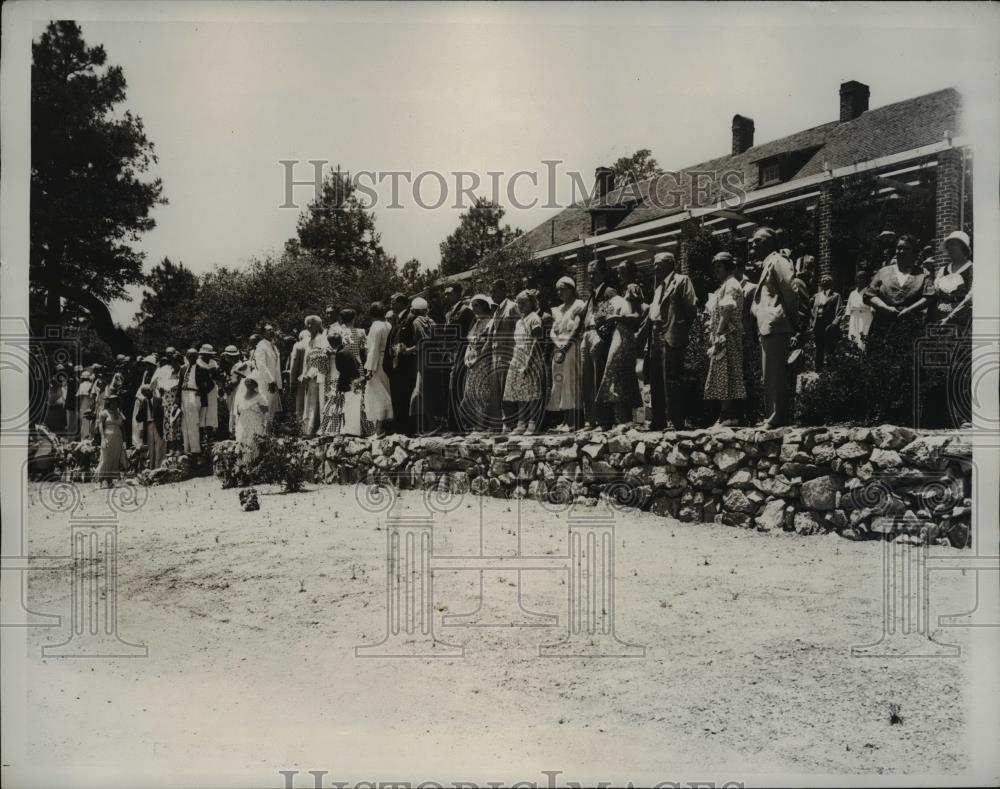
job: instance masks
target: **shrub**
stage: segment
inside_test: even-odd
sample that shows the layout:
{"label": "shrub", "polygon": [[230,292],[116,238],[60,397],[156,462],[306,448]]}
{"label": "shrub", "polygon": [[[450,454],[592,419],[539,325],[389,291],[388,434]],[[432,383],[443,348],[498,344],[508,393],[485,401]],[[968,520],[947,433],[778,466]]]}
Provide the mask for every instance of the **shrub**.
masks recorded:
{"label": "shrub", "polygon": [[902,321],[869,337],[865,350],[860,349],[844,335],[828,350],[825,368],[811,376],[796,398],[796,421],[802,424],[815,425],[849,421],[870,424],[887,423],[928,427],[936,426],[941,415],[930,414],[927,408],[921,408],[921,425],[917,425],[918,397],[926,402],[929,393],[939,385],[933,370],[921,370],[918,392],[914,360],[919,348],[918,341],[926,336],[924,324],[918,321]]}
{"label": "shrub", "polygon": [[305,474],[302,458],[302,449],[300,440],[296,438],[265,435],[258,439],[258,451],[257,456],[250,466],[250,473],[256,481],[268,483],[281,483],[286,492],[297,492],[304,488]]}
{"label": "shrub", "polygon": [[295,492],[303,490],[306,474],[302,458],[302,443],[298,438],[269,435],[258,438],[256,457],[251,458],[236,441],[217,442],[213,448],[213,463],[215,475],[221,480],[223,488],[243,487],[255,484],[281,483],[286,492]]}

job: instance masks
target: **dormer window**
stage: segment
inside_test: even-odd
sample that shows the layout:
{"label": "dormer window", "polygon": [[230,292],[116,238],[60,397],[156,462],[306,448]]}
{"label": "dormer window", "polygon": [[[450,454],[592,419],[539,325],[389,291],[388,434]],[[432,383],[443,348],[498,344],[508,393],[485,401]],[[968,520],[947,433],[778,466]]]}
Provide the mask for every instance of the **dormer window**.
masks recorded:
{"label": "dormer window", "polygon": [[779,183],[781,180],[781,170],[780,163],[776,161],[765,162],[760,164],[760,170],[759,185],[763,187]]}

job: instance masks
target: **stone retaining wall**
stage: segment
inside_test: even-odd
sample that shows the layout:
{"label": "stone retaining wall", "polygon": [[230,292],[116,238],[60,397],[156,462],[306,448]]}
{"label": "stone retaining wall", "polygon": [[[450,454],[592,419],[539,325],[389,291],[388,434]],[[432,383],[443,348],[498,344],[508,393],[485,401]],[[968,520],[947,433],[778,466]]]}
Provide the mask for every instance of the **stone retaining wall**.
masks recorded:
{"label": "stone retaining wall", "polygon": [[970,539],[972,454],[970,445],[957,433],[920,433],[903,427],[884,426],[873,428],[808,428],[709,430],[674,432],[614,431],[532,436],[476,435],[449,438],[392,436],[375,440],[336,436],[303,441],[300,446],[307,479],[315,482],[385,484],[404,489],[431,489],[447,493],[542,499],[552,503],[594,505],[604,498],[619,507],[633,507],[690,522],[713,522],[765,531],[793,531],[805,535],[834,531],[848,539],[875,538],[890,534],[901,540],[967,547]]}

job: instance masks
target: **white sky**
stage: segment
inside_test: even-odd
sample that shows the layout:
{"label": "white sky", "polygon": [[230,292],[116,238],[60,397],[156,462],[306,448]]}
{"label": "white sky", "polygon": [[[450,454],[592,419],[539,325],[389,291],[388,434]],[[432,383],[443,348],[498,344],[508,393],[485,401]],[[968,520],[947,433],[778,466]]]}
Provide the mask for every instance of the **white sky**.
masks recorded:
{"label": "white sky", "polygon": [[[352,170],[541,170],[542,159],[559,159],[591,180],[594,167],[646,146],[668,170],[729,152],[731,116],[737,112],[754,118],[758,143],[837,118],[839,83],[852,78],[870,84],[873,107],[950,86],[983,91],[982,66],[996,61],[997,10],[988,6],[821,5],[585,6],[534,7],[519,5],[248,5],[216,12],[210,4],[194,7],[164,3],[154,12],[129,13],[130,20],[168,16],[163,9],[190,9],[179,16],[196,21],[108,21],[110,5],[83,5],[77,17],[89,44],[104,43],[111,62],[122,65],[128,82],[128,107],[141,117],[161,159],[156,169],[171,204],[156,209],[157,228],[142,238],[148,268],[166,255],[201,274],[216,264],[237,265],[280,248],[294,232],[298,211],[278,208],[284,197],[281,159],[324,159]],[[404,196],[402,210],[376,209],[385,249],[402,261],[415,256],[425,265],[438,264],[438,244],[458,223],[457,209],[424,210]],[[510,210],[505,220],[526,230],[552,216],[555,209]],[[121,302],[112,309],[117,320],[129,322],[138,304]],[[995,98],[996,76],[984,89]],[[300,188],[295,196],[305,203],[310,191]],[[303,164],[296,177],[306,179],[311,171]],[[558,189],[568,198],[567,180]]]}

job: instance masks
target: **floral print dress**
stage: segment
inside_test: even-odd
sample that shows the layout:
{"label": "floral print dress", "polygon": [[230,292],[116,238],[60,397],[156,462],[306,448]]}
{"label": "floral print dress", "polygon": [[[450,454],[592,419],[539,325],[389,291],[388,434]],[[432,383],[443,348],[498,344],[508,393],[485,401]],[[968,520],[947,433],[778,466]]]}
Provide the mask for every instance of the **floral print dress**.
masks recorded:
{"label": "floral print dress", "polygon": [[743,367],[743,310],[744,294],[742,288],[735,278],[730,277],[710,296],[707,307],[710,337],[715,338],[724,315],[729,317],[728,328],[724,335],[725,343],[722,351],[710,357],[704,392],[705,399],[726,401],[744,399],[746,395]]}
{"label": "floral print dress", "polygon": [[517,320],[514,332],[514,347],[507,375],[503,400],[511,402],[531,402],[542,399],[545,379],[541,344],[542,334],[542,322],[537,312],[533,312]]}

